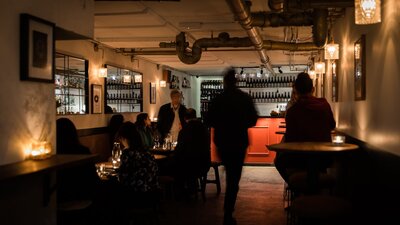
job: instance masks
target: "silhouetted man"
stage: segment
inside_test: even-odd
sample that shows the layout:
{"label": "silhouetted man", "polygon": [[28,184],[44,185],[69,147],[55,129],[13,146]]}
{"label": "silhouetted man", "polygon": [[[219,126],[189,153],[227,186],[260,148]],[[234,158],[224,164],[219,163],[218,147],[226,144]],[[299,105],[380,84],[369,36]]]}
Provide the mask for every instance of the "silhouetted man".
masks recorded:
{"label": "silhouetted man", "polygon": [[208,120],[209,125],[214,128],[214,142],[217,148],[218,153],[226,170],[226,190],[224,202],[224,225],[233,225],[237,222],[233,217],[233,213],[236,201],[245,156],[248,145],[248,133],[247,129],[255,125],[258,117],[257,112],[249,95],[243,92],[236,87],[236,79],[234,69],[229,69],[224,76],[224,91],[211,102],[209,109]]}

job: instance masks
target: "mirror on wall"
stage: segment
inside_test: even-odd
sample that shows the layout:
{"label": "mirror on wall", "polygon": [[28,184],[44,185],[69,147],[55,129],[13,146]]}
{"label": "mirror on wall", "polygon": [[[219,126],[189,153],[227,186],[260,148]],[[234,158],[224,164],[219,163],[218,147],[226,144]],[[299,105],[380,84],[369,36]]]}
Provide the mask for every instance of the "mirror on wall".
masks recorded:
{"label": "mirror on wall", "polygon": [[111,65],[106,65],[107,69],[107,75],[105,84],[105,112],[108,113],[133,112],[142,112],[143,102],[142,93],[143,95],[142,84],[142,74],[131,70]]}
{"label": "mirror on wall", "polygon": [[88,60],[83,59],[75,57],[60,53],[56,53],[55,58],[55,89],[56,107],[57,115],[74,114],[88,114]]}

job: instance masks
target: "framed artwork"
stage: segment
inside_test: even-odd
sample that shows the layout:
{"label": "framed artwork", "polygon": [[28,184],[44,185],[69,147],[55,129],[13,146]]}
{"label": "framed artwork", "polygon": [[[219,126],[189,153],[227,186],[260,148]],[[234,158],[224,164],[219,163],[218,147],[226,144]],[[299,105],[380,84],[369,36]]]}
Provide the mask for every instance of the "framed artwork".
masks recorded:
{"label": "framed artwork", "polygon": [[92,91],[92,114],[101,114],[102,112],[102,86],[100,85],[94,84],[93,83],[91,87]]}
{"label": "framed artwork", "polygon": [[20,17],[20,80],[27,80],[54,83],[54,61],[55,37],[54,32],[55,24],[40,18],[27,14],[21,14]]}
{"label": "framed artwork", "polygon": [[338,93],[339,89],[338,76],[337,72],[338,70],[338,64],[340,63],[334,60],[333,60],[331,64],[332,72],[332,102],[338,102]]}
{"label": "framed artwork", "polygon": [[357,40],[354,44],[354,90],[355,100],[357,101],[366,99],[366,63],[365,44],[366,40],[365,39],[365,35],[362,35],[360,39]]}
{"label": "framed artwork", "polygon": [[150,104],[156,104],[156,83],[154,83],[150,82]]}

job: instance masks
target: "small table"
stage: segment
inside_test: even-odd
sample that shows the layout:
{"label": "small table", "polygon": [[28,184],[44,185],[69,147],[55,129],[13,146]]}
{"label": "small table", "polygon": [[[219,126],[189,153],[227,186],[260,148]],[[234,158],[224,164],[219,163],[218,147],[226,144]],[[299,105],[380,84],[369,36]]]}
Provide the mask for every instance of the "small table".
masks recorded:
{"label": "small table", "polygon": [[287,142],[283,143],[269,145],[268,148],[273,151],[280,152],[291,152],[304,153],[309,155],[308,161],[307,178],[309,186],[311,192],[315,192],[317,190],[318,178],[318,158],[315,156],[322,154],[335,154],[343,152],[353,151],[358,149],[359,147],[358,145],[345,143],[343,144],[334,144],[330,142]]}

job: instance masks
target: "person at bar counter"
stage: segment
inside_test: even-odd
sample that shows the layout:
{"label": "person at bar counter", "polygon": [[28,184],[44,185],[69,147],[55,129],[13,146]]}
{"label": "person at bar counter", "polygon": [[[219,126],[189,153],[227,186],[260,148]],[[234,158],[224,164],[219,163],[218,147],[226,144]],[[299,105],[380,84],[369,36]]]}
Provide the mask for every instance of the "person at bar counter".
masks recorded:
{"label": "person at bar counter", "polygon": [[178,136],[179,132],[183,125],[185,124],[184,117],[186,111],[186,107],[181,103],[182,95],[179,90],[173,89],[170,93],[171,102],[163,105],[159,109],[157,125],[157,129],[160,135],[160,140],[162,143],[169,133],[175,141]]}
{"label": "person at bar counter", "polygon": [[153,136],[151,128],[151,121],[147,113],[141,113],[137,115],[135,124],[140,135],[143,145],[145,149],[149,149],[153,148],[154,144]]}
{"label": "person at bar counter", "polygon": [[[336,124],[330,105],[325,98],[318,98],[313,96],[314,89],[312,80],[308,74],[303,72],[298,74],[294,84],[295,92],[297,97],[295,103],[286,111],[286,132],[284,138],[284,142],[331,142],[331,131],[335,128]],[[307,155],[300,153],[286,152],[284,153],[280,152],[276,157],[274,162],[276,168],[284,180],[287,182],[289,177],[288,169],[301,170],[306,170],[307,166]],[[331,165],[332,161],[329,157],[321,157],[319,161],[321,172],[325,172],[327,168]]]}
{"label": "person at bar counter", "polygon": [[210,126],[214,128],[214,142],[217,148],[218,153],[225,168],[226,172],[226,190],[224,202],[224,225],[235,225],[236,221],[233,216],[241,175],[247,148],[249,143],[248,138],[248,129],[256,124],[258,117],[257,112],[249,95],[243,92],[236,87],[236,78],[234,69],[230,69],[226,71],[223,79],[224,91],[211,102],[207,119]]}

